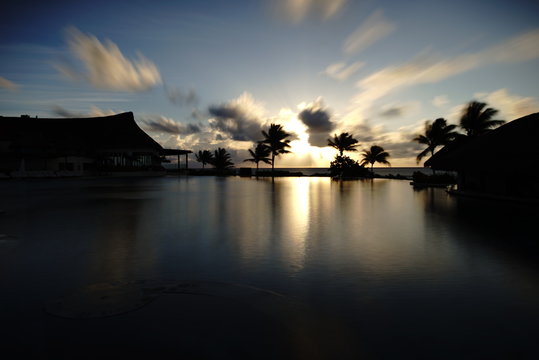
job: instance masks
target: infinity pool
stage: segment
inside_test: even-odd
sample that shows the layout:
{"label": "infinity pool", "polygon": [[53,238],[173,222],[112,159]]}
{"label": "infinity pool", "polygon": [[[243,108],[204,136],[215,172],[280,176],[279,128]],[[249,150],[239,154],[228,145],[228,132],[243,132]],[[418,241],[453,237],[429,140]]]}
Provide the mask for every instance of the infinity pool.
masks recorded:
{"label": "infinity pool", "polygon": [[329,342],[340,341],[350,346],[349,353],[368,358],[536,358],[539,354],[536,343],[539,323],[538,207],[516,203],[452,197],[440,189],[415,190],[405,181],[383,179],[334,182],[328,178],[299,178],[253,179],[234,177],[166,177],[162,178],[85,179],[6,181],[0,183],[0,276],[3,344],[36,344],[45,341],[48,331],[48,316],[42,314],[44,305],[94,283],[131,283],[142,280],[208,282],[246,286],[271,292],[308,308],[309,317],[329,319],[332,325],[322,326],[322,338]]}

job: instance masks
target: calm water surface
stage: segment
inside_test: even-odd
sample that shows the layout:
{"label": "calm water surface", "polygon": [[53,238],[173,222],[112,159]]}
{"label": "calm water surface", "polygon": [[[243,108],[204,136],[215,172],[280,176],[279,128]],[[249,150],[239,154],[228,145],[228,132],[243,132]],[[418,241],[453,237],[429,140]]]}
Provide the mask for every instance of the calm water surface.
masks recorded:
{"label": "calm water surface", "polygon": [[338,182],[325,178],[294,178],[260,179],[200,177],[167,178],[27,181],[0,183],[0,284],[2,291],[2,315],[13,326],[22,322],[31,327],[31,313],[51,299],[95,282],[164,279],[234,283],[272,290],[304,304],[336,322],[362,349],[366,358],[393,358],[405,355],[421,358],[489,358],[501,354],[507,358],[533,358],[539,354],[535,339],[539,330],[539,275],[537,236],[538,208],[520,204],[452,197],[439,189],[414,190],[406,181],[380,179]]}

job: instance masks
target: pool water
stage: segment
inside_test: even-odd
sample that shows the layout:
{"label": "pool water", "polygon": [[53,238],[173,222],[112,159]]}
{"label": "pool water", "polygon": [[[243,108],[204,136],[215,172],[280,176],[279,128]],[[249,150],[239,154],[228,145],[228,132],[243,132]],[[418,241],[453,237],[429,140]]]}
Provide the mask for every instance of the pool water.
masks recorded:
{"label": "pool water", "polygon": [[231,177],[164,177],[158,178],[75,179],[8,181],[0,183],[0,276],[2,316],[6,328],[18,329],[19,335],[4,329],[3,341],[32,343],[40,330],[32,327],[34,316],[47,302],[90,284],[109,282],[130,282],[142,280],[209,282],[244,285],[277,293],[309,308],[311,316],[329,319],[338,326],[327,329],[327,342],[336,337],[347,338],[365,358],[536,358],[539,353],[536,343],[539,321],[538,206],[451,196],[441,189],[414,190],[407,181],[385,179],[342,181],[314,177],[263,179]]}

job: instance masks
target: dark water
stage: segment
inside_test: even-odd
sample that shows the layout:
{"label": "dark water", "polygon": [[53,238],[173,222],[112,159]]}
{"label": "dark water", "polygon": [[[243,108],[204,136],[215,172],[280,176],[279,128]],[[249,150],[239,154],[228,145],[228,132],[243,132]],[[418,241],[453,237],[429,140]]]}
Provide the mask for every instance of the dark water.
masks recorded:
{"label": "dark water", "polygon": [[439,189],[413,190],[407,181],[381,179],[339,182],[324,178],[294,178],[260,179],[199,177],[128,179],[9,181],[0,183],[0,283],[4,341],[32,343],[45,325],[35,323],[34,316],[48,301],[92,283],[149,279],[169,279],[242,284],[274,291],[309,307],[312,314],[330,319],[336,326],[328,330],[327,339],[342,337],[352,342],[364,358],[537,358],[539,351],[536,342],[539,329],[539,271],[537,237],[538,208],[524,204],[452,197]]}

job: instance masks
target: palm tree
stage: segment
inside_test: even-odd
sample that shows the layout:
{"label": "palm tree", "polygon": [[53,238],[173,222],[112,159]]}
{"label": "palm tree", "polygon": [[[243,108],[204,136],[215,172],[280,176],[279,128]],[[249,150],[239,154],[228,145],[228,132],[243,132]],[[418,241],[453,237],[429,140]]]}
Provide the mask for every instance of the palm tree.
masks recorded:
{"label": "palm tree", "polygon": [[443,118],[438,118],[432,124],[430,121],[426,121],[424,134],[417,135],[413,140],[421,144],[428,145],[425,149],[417,155],[416,161],[419,163],[423,157],[430,153],[431,156],[434,155],[436,148],[440,146],[446,145],[458,136],[458,132],[455,132],[456,125],[448,125],[446,120]]}
{"label": "palm tree", "polygon": [[202,166],[204,170],[204,168],[206,164],[211,164],[213,159],[213,155],[210,151],[206,150],[202,150],[204,151],[198,151],[198,153],[195,153],[195,157],[198,162],[202,163]]}
{"label": "palm tree", "polygon": [[244,162],[248,161],[256,163],[256,174],[258,175],[259,162],[261,161],[267,164],[271,164],[271,159],[269,158],[270,152],[270,150],[268,146],[264,144],[260,143],[256,146],[256,147],[254,151],[250,149],[248,150],[250,154],[252,157],[248,159],[245,159]]}
{"label": "palm tree", "polygon": [[334,133],[333,139],[327,139],[328,143],[328,146],[332,147],[338,150],[341,157],[343,156],[343,151],[357,151],[356,147],[358,146],[358,141],[350,133],[344,132],[338,136]]}
{"label": "palm tree", "polygon": [[261,130],[264,137],[264,139],[259,143],[266,144],[270,151],[271,157],[272,173],[272,177],[274,172],[275,157],[281,154],[291,153],[286,148],[290,147],[288,137],[292,135],[286,132],[281,125],[275,124],[271,124],[269,128],[268,132]]}
{"label": "palm tree", "polygon": [[224,170],[233,167],[234,164],[231,160],[231,156],[227,151],[226,149],[222,148],[219,147],[218,149],[214,151],[213,159],[211,163],[217,170]]}
{"label": "palm tree", "polygon": [[391,155],[381,147],[376,145],[370,146],[370,150],[364,150],[362,153],[363,158],[360,165],[365,165],[369,163],[371,164],[371,172],[374,176],[373,167],[374,163],[377,162],[384,164],[390,165],[390,163],[387,159]]}
{"label": "palm tree", "polygon": [[487,108],[487,104],[485,103],[474,101],[470,101],[463,110],[460,120],[460,127],[465,130],[467,136],[472,137],[481,135],[487,132],[491,129],[505,123],[505,120],[493,120],[493,118],[498,112],[498,110],[491,108]]}

